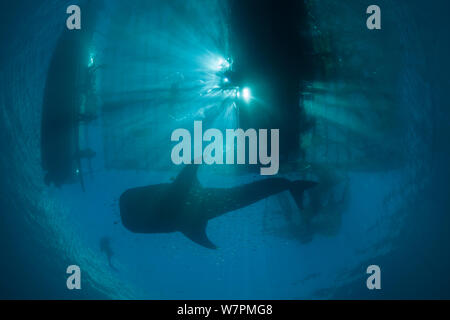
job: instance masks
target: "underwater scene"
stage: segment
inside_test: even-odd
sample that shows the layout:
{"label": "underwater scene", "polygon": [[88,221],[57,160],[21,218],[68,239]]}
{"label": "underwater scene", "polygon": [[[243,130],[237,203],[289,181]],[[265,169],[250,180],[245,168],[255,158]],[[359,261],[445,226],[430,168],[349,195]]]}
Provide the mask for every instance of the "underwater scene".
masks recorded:
{"label": "underwater scene", "polygon": [[260,300],[335,299],[450,299],[450,106],[448,1],[338,0],[39,0],[1,1],[0,7],[0,299],[256,299]]}

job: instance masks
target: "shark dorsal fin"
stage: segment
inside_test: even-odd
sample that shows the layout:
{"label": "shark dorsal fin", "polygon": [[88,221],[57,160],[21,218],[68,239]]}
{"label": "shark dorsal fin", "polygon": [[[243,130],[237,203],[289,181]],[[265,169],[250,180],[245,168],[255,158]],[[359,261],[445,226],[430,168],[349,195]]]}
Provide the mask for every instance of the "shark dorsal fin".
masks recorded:
{"label": "shark dorsal fin", "polygon": [[184,185],[188,186],[195,185],[199,185],[199,182],[197,177],[197,173],[199,165],[191,164],[193,165],[185,165],[185,166],[181,171],[176,178],[174,182],[174,184],[179,185]]}
{"label": "shark dorsal fin", "polygon": [[196,243],[200,245],[209,249],[217,249],[217,248],[209,239],[206,234],[206,230],[207,222],[205,221],[198,224],[197,224],[191,228],[182,231],[183,234],[191,240]]}

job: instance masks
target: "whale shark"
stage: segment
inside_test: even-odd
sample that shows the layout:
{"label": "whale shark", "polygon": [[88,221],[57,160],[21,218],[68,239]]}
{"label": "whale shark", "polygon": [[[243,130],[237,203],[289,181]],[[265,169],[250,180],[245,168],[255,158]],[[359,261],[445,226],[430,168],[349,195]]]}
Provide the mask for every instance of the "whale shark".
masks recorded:
{"label": "whale shark", "polygon": [[208,221],[232,211],[248,206],[270,196],[288,190],[293,197],[299,209],[301,210],[304,190],[308,189],[316,185],[316,182],[299,180],[293,181],[283,178],[277,178],[273,177],[230,188],[208,188],[202,187],[197,178],[198,165],[186,165],[172,183],[165,183],[129,189],[122,193],[119,200],[121,222],[125,228],[134,233],[165,233],[180,232],[194,242],[209,249],[218,248],[209,239],[206,233]]}

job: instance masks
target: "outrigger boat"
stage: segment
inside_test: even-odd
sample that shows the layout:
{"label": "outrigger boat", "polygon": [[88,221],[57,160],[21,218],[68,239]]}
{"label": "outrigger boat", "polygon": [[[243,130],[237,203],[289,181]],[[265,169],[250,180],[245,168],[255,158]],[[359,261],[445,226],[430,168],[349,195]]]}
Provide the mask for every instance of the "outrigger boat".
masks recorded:
{"label": "outrigger boat", "polygon": [[59,40],[51,60],[46,81],[43,103],[43,107],[41,123],[41,157],[46,185],[53,184],[58,187],[79,181],[84,192],[85,188],[81,159],[84,152],[80,148],[80,124],[83,120],[83,110],[81,110],[83,90],[89,70],[89,59],[88,45],[90,36],[84,32],[76,32],[64,31]]}

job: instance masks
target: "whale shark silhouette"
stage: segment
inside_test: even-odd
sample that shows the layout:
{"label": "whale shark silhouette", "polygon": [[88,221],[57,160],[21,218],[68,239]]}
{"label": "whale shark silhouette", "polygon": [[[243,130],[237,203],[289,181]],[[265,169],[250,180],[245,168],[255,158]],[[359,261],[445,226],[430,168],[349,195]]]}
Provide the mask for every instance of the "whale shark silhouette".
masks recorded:
{"label": "whale shark silhouette", "polygon": [[197,178],[198,165],[187,165],[182,170],[173,183],[167,183],[134,188],[126,190],[120,197],[119,202],[121,219],[123,226],[133,233],[162,233],[181,232],[195,243],[210,249],[218,248],[207,238],[206,229],[208,221],[224,214],[250,205],[272,195],[289,190],[297,205],[301,210],[304,190],[315,186],[316,182],[299,180],[293,181],[282,178],[270,178],[231,188],[203,188]]}

